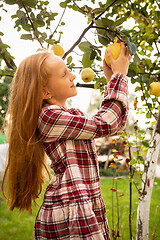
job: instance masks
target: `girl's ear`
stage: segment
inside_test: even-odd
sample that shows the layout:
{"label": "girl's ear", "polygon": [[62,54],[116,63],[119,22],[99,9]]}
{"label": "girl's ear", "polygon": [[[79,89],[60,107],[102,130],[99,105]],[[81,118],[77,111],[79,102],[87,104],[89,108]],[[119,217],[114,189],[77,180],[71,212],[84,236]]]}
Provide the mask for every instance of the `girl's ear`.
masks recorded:
{"label": "girl's ear", "polygon": [[49,91],[45,88],[43,88],[43,99],[46,100],[51,98],[52,96]]}

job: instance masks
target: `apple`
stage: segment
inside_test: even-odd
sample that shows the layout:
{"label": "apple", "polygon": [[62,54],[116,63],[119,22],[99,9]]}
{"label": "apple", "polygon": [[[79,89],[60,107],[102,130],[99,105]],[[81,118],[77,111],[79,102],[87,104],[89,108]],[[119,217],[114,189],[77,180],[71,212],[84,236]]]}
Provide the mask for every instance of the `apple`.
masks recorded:
{"label": "apple", "polygon": [[112,55],[115,60],[117,59],[121,51],[121,44],[117,42],[116,42],[112,44],[107,47],[106,46],[105,53],[105,60],[108,66],[111,67],[110,61],[107,54],[107,50],[110,50]]}
{"label": "apple", "polygon": [[88,82],[93,81],[93,80],[95,76],[95,75],[94,71],[90,68],[84,68],[81,73],[81,77],[83,81],[87,83]]}
{"label": "apple", "polygon": [[63,57],[65,52],[64,51],[64,50],[62,46],[58,44],[54,44],[51,49],[56,56],[58,56]]}
{"label": "apple", "polygon": [[153,82],[150,84],[149,93],[151,95],[155,95],[153,96],[159,97],[160,95],[160,82]]}

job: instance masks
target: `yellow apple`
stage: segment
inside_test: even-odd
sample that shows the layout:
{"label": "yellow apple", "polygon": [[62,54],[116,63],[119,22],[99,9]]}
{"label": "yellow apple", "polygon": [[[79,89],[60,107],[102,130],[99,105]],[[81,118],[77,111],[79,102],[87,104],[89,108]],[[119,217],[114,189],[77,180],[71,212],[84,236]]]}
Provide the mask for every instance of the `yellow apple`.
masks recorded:
{"label": "yellow apple", "polygon": [[116,60],[118,57],[121,51],[121,44],[116,42],[117,43],[114,43],[110,45],[107,47],[106,46],[105,53],[105,60],[108,66],[111,67],[110,61],[107,54],[107,50],[110,50],[113,58]]}
{"label": "yellow apple", "polygon": [[81,77],[84,82],[88,82],[93,81],[93,80],[95,76],[95,75],[94,71],[90,68],[84,68],[81,73]]}
{"label": "yellow apple", "polygon": [[63,57],[65,52],[64,51],[64,50],[62,46],[58,44],[54,44],[51,49],[56,56],[58,56]]}
{"label": "yellow apple", "polygon": [[150,84],[149,93],[151,95],[155,95],[153,96],[159,97],[160,95],[160,82],[153,82]]}

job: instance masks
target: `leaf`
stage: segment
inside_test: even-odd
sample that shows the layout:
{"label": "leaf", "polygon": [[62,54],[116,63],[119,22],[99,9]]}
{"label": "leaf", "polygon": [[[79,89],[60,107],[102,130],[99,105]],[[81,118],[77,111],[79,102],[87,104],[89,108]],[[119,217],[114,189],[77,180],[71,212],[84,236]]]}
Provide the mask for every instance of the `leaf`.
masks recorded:
{"label": "leaf", "polygon": [[115,20],[114,26],[119,26],[120,25],[127,20],[128,16],[124,16],[126,17],[123,17],[119,19],[116,21]]}
{"label": "leaf", "polygon": [[95,10],[94,8],[92,12],[96,14],[99,14],[105,11],[105,9],[103,8],[95,8]]}
{"label": "leaf", "polygon": [[82,64],[84,68],[89,67],[92,65],[93,61],[94,60],[90,60],[90,56],[91,54],[84,53],[82,60]]}
{"label": "leaf", "polygon": [[146,78],[143,74],[141,77],[141,81],[145,83],[149,83],[150,79],[149,81],[149,78]]}
{"label": "leaf", "polygon": [[94,60],[97,54],[96,51],[93,50],[91,51],[90,60]]}
{"label": "leaf", "polygon": [[45,41],[49,44],[53,45],[54,44],[54,40],[52,39],[48,39]]}
{"label": "leaf", "polygon": [[90,43],[86,41],[85,42],[81,42],[78,46],[81,51],[86,52],[88,48],[89,50],[90,46]]}
{"label": "leaf", "polygon": [[67,59],[67,63],[68,65],[71,64],[72,60],[73,60],[72,56],[69,56]]}
{"label": "leaf", "polygon": [[27,18],[22,16],[21,20],[20,20],[22,25],[25,24],[29,23],[28,22],[28,19]]}
{"label": "leaf", "polygon": [[62,2],[59,4],[61,8],[65,8],[67,5],[67,0],[63,2]]}
{"label": "leaf", "polygon": [[17,10],[16,14],[19,19],[20,19],[25,16],[25,13],[23,11],[19,10]]}
{"label": "leaf", "polygon": [[133,159],[130,161],[130,165],[134,165],[136,163],[135,159]]}
{"label": "leaf", "polygon": [[134,70],[129,68],[128,73],[128,77],[133,77],[137,75],[135,71]]}
{"label": "leaf", "polygon": [[127,45],[131,55],[132,55],[136,54],[137,48],[137,47],[134,43],[130,42],[129,37],[127,37]]}
{"label": "leaf", "polygon": [[22,24],[22,28],[26,31],[30,31],[32,27],[31,26],[30,24]]}
{"label": "leaf", "polygon": [[2,43],[0,43],[0,48],[3,49],[10,48],[10,46],[6,44]]}
{"label": "leaf", "polygon": [[21,37],[21,39],[28,40],[32,40],[33,38],[32,39],[32,34],[22,34]]}
{"label": "leaf", "polygon": [[147,141],[142,141],[142,143],[145,147],[149,147],[149,145]]}
{"label": "leaf", "polygon": [[[98,33],[98,39],[101,44],[105,46],[107,46],[110,42],[110,40],[106,34],[105,35],[101,34]],[[98,31],[97,30],[97,32],[98,32]]]}
{"label": "leaf", "polygon": [[134,55],[134,63],[139,65],[141,61],[137,53]]}

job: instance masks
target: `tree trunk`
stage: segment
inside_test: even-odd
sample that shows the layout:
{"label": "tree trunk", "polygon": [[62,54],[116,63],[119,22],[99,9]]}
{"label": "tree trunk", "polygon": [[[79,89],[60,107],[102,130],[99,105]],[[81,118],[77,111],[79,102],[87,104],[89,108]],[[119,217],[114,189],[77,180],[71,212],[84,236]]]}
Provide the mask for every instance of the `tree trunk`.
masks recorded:
{"label": "tree trunk", "polygon": [[159,113],[156,126],[148,151],[146,158],[145,166],[142,181],[142,191],[139,198],[139,202],[137,212],[137,230],[136,239],[139,240],[148,240],[149,238],[149,221],[150,203],[152,192],[155,175],[157,162],[160,151],[160,111],[159,109]]}

